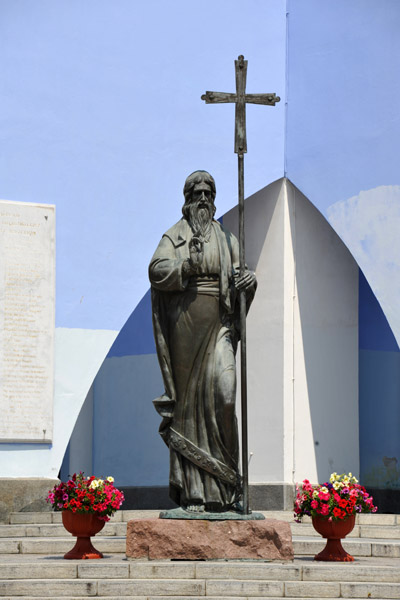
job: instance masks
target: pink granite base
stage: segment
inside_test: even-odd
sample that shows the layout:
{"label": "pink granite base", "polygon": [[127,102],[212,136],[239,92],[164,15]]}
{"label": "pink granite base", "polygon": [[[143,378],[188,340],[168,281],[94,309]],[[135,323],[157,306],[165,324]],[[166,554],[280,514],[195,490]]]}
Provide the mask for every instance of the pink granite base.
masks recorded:
{"label": "pink granite base", "polygon": [[273,519],[246,521],[235,520],[223,521],[159,519],[137,519],[129,521],[127,525],[127,535],[126,556],[131,559],[147,559],[151,560],[174,559],[196,560],[213,559],[230,559],[234,560],[247,559],[257,559],[281,561],[293,560],[293,549],[291,532],[289,523]]}

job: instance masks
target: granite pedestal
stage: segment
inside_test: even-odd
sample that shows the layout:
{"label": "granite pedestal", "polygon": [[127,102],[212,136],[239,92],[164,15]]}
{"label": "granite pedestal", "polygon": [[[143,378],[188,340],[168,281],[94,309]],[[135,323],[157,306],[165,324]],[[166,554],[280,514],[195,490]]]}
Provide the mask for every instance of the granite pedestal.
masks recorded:
{"label": "granite pedestal", "polygon": [[215,560],[219,559],[248,560],[288,561],[293,560],[293,549],[291,532],[289,523],[273,519],[257,520],[222,520],[213,521],[196,519],[196,520],[156,519],[137,519],[129,521],[127,527],[127,539],[126,554],[128,559],[171,560]]}

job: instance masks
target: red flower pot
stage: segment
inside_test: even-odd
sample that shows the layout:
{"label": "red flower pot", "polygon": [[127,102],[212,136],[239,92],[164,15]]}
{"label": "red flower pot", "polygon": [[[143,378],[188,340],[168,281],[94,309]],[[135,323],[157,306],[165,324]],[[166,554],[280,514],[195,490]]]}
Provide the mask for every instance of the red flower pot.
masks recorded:
{"label": "red flower pot", "polygon": [[68,553],[64,555],[64,559],[92,559],[103,558],[103,554],[94,548],[89,537],[96,535],[104,526],[106,522],[98,518],[95,514],[85,513],[74,513],[68,510],[62,511],[62,519],[65,529],[77,538],[75,546]]}
{"label": "red flower pot", "polygon": [[355,515],[351,515],[344,519],[336,521],[329,521],[328,519],[318,516],[312,517],[312,522],[315,529],[321,536],[327,539],[327,542],[325,547],[319,554],[315,555],[314,560],[323,561],[333,561],[350,562],[354,561],[354,558],[344,550],[341,544],[341,539],[345,538],[353,529],[355,524]]}

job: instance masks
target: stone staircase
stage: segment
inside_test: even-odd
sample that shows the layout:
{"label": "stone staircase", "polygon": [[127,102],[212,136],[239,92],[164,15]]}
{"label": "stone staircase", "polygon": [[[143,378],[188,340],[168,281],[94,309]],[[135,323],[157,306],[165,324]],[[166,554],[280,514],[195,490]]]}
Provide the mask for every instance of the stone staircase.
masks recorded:
{"label": "stone staircase", "polygon": [[[358,515],[354,530],[342,544],[357,560],[353,563],[340,564],[314,562],[312,557],[323,548],[324,542],[314,530],[310,522],[292,525],[295,560],[288,564],[257,561],[128,561],[125,556],[126,522],[132,518],[157,517],[159,511],[120,511],[93,540],[94,545],[105,554],[104,560],[68,561],[63,559],[63,554],[72,548],[74,540],[61,525],[61,513],[12,513],[9,524],[0,525],[0,598],[27,600],[42,598],[72,600],[89,597],[98,597],[104,600],[195,600],[209,596],[216,600],[231,600],[239,598],[360,598],[400,598],[400,515]],[[264,512],[266,517],[292,521],[292,512]]]}

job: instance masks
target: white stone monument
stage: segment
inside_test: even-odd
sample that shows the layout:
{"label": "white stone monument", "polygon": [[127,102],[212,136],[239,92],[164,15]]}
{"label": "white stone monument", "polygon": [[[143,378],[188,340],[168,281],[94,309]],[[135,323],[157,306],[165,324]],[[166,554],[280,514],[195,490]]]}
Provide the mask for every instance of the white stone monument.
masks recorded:
{"label": "white stone monument", "polygon": [[6,201],[0,201],[0,415],[0,442],[15,442],[48,443],[52,441],[53,429],[54,347],[55,295],[55,206]]}

